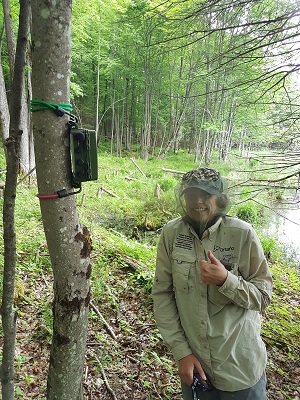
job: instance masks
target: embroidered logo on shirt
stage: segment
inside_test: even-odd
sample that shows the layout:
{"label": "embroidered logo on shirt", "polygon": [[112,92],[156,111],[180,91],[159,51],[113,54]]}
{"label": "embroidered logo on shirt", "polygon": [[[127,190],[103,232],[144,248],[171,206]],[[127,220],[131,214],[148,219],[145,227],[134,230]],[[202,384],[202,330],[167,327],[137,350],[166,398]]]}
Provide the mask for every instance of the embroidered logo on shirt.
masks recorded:
{"label": "embroidered logo on shirt", "polygon": [[193,244],[193,240],[191,236],[186,235],[182,234],[178,234],[177,239],[176,237],[175,247],[180,248],[186,249],[188,250],[192,250]]}
{"label": "embroidered logo on shirt", "polygon": [[232,246],[228,247],[224,247],[224,248],[217,245],[214,245],[214,247],[213,252],[218,251],[222,252],[227,251],[227,252],[230,251],[234,250],[234,247]]}

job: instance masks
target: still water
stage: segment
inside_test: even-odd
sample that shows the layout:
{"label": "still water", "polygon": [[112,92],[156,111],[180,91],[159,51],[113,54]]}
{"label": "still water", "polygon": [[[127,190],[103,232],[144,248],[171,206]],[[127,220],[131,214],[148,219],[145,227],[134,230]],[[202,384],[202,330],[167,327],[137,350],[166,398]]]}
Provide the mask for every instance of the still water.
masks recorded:
{"label": "still water", "polygon": [[296,259],[300,264],[300,204],[296,204],[292,205],[277,205],[274,209],[274,211],[270,211],[268,221],[262,231],[266,233],[270,236],[276,238],[279,242],[283,244],[285,249],[288,256]]}

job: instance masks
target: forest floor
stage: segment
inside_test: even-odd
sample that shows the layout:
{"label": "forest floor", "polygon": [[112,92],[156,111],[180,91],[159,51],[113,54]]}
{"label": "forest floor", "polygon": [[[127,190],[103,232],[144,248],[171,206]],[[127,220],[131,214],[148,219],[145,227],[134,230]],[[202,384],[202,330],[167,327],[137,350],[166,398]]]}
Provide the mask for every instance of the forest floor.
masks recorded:
{"label": "forest floor", "polygon": [[[96,275],[94,286],[95,295],[92,301],[88,333],[86,359],[84,371],[84,400],[145,400],[167,399],[180,400],[180,388],[175,365],[170,354],[162,342],[153,317],[151,296],[141,279],[134,279],[133,262],[110,259],[112,269],[106,274],[105,282],[101,287],[101,299],[97,294],[100,290],[95,285],[99,281]],[[51,308],[52,286],[51,269],[46,269],[33,279],[28,271],[23,271],[22,281],[26,291],[18,303],[17,345],[16,354],[16,400],[30,399],[45,400],[47,373],[51,336]],[[289,343],[267,344],[268,355],[267,375],[268,381],[268,400],[300,399],[300,346],[289,347]],[[293,292],[293,299],[288,294],[281,301],[295,303],[300,310],[300,292]]]}

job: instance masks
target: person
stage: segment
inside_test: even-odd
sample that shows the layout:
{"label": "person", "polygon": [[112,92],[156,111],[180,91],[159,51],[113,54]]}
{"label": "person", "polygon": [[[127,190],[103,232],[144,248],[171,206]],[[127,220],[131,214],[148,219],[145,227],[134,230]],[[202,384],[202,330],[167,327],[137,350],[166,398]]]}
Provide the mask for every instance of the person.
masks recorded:
{"label": "person", "polygon": [[[236,399],[241,400],[266,400],[266,378],[265,371],[267,355],[265,346],[260,335],[260,314],[270,304],[272,292],[272,277],[259,240],[251,224],[226,215],[230,208],[227,185],[225,180],[218,171],[208,168],[198,168],[184,174],[178,188],[176,197],[181,211],[181,217],[172,220],[163,227],[157,248],[156,268],[152,291],[156,323],[165,343],[170,349],[178,365],[178,370],[181,381],[183,399],[218,400]],[[197,371],[204,383],[209,380],[212,385],[209,391],[197,391],[198,398],[194,396],[191,384]]]}

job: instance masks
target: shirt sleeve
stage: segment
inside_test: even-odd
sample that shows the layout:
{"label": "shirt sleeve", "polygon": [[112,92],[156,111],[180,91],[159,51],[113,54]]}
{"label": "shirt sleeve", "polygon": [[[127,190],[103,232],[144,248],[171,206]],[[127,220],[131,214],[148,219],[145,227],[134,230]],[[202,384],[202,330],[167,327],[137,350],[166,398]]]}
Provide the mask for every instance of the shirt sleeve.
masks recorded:
{"label": "shirt sleeve", "polygon": [[254,230],[252,228],[248,233],[244,244],[241,250],[240,258],[238,262],[238,275],[229,272],[226,280],[222,286],[220,286],[218,290],[224,295],[232,300],[237,305],[246,309],[259,311],[261,312],[270,304],[272,295],[272,277],[266,261],[262,247],[258,238]]}
{"label": "shirt sleeve", "polygon": [[169,247],[165,230],[163,229],[158,245],[157,250],[156,268],[152,291],[152,295],[154,303],[154,314],[157,326],[162,336],[165,343],[171,350],[176,361],[192,353],[189,345],[186,339],[185,334],[181,325],[175,298],[173,286],[171,260]]}

